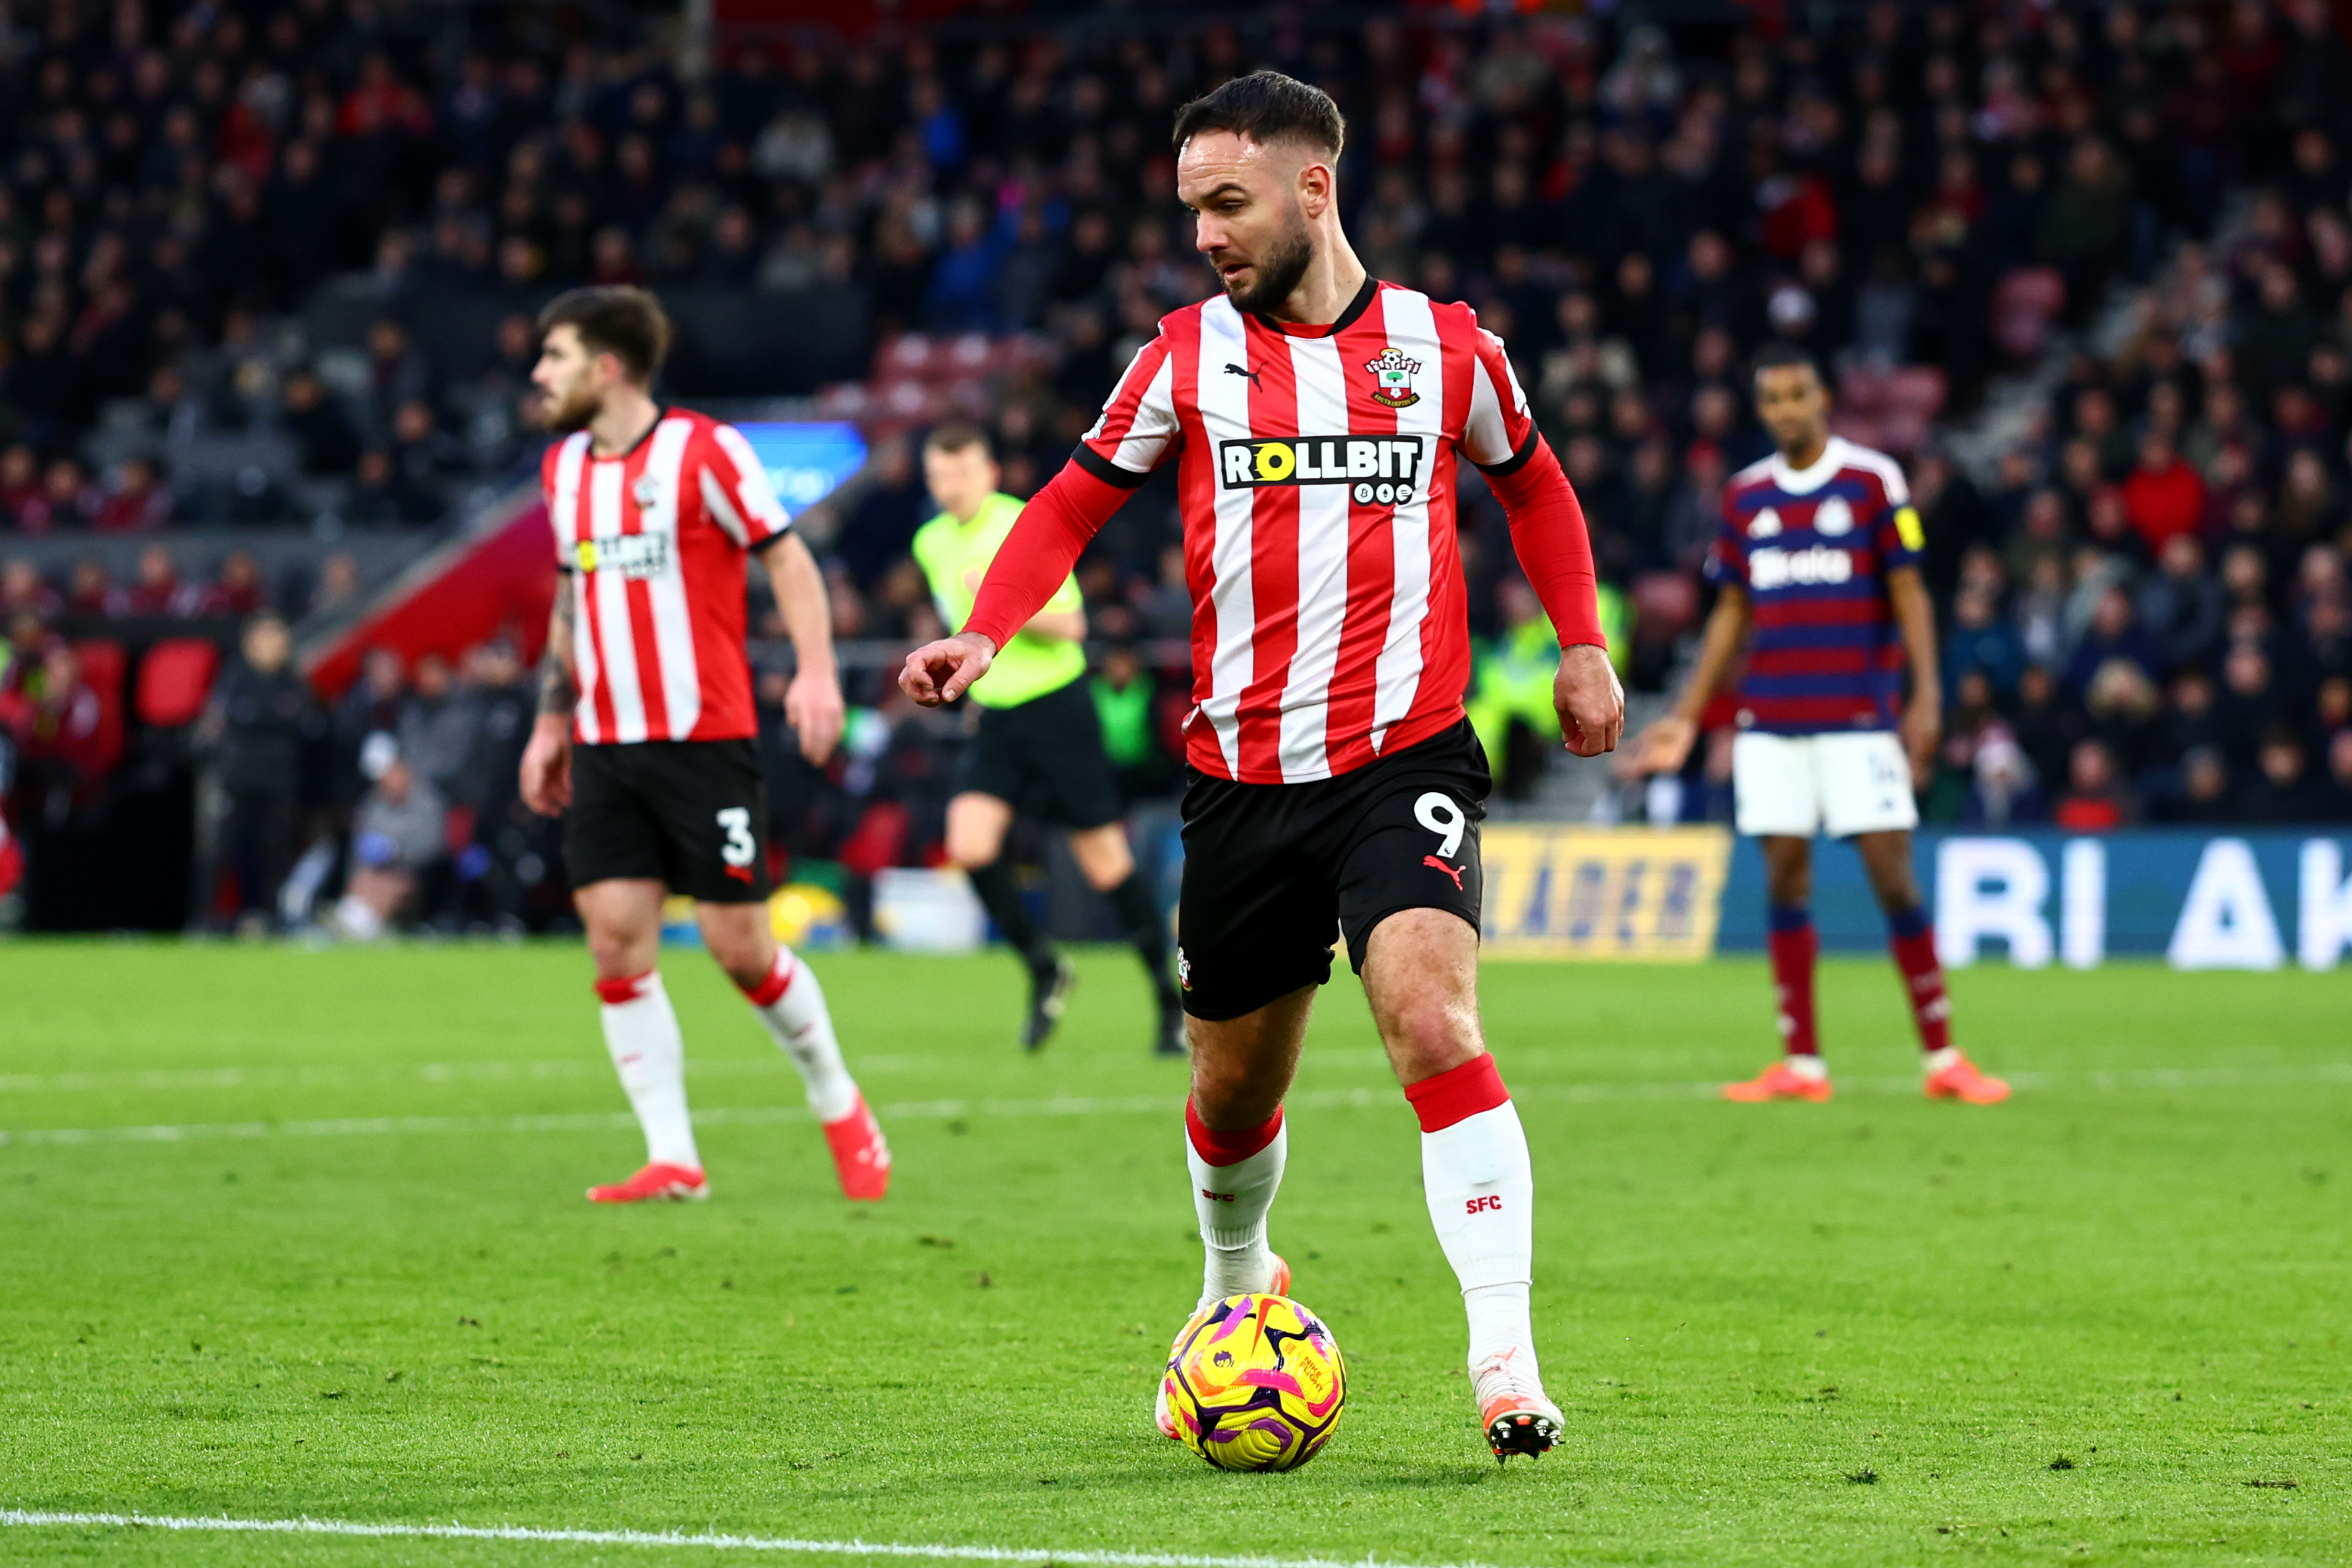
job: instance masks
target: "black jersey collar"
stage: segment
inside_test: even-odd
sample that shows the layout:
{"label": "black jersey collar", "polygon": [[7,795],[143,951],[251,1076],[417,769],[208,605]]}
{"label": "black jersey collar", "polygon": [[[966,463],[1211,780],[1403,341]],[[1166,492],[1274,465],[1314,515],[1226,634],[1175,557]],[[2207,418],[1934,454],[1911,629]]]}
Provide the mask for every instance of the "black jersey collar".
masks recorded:
{"label": "black jersey collar", "polygon": [[1304,324],[1282,322],[1264,312],[1255,312],[1255,319],[1268,329],[1285,336],[1311,339],[1334,336],[1354,324],[1369,308],[1379,288],[1379,282],[1368,272],[1361,287],[1338,319],[1328,325],[1302,330]]}

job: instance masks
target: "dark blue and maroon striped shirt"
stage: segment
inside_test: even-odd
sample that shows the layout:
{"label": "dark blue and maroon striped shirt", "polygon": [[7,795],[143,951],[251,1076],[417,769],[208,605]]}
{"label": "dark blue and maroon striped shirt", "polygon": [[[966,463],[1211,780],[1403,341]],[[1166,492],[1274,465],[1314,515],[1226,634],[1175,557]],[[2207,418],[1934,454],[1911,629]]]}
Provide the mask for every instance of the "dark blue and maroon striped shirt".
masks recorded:
{"label": "dark blue and maroon striped shirt", "polygon": [[1745,589],[1752,605],[1751,643],[1738,700],[1737,723],[1741,727],[1788,735],[1894,728],[1906,656],[1885,582],[1889,570],[1917,565],[1925,541],[1900,466],[1889,456],[1832,435],[1822,457],[1805,471],[1793,470],[1778,454],[1731,476],[1723,492],[1721,529],[1706,568],[1711,580]]}

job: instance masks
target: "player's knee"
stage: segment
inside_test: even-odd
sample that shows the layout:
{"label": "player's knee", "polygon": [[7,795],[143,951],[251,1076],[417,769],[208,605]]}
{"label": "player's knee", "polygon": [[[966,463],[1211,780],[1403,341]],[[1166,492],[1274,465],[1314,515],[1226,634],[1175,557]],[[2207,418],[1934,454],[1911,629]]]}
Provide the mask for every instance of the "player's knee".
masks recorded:
{"label": "player's knee", "polygon": [[652,945],[644,942],[633,932],[591,929],[587,945],[599,978],[616,979],[640,974],[654,967]]}
{"label": "player's knee", "polygon": [[1416,1078],[1445,1071],[1476,1056],[1483,1048],[1473,1011],[1444,996],[1417,998],[1387,1009],[1381,1024],[1392,1061],[1400,1070]]}
{"label": "player's knee", "polygon": [[773,964],[773,941],[764,931],[738,923],[712,923],[704,929],[705,946],[719,967],[740,987],[755,987],[765,979]]}

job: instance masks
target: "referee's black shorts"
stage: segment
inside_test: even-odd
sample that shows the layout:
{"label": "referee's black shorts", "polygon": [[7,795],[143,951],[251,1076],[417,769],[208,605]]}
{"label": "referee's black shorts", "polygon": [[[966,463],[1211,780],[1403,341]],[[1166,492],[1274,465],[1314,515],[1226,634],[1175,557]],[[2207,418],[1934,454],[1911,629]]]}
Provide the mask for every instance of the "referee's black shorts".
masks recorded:
{"label": "referee's black shorts", "polygon": [[954,793],[978,792],[1006,801],[1023,815],[1075,830],[1095,829],[1118,820],[1120,813],[1115,778],[1102,742],[1099,719],[1084,676],[1027,702],[1010,707],[978,706],[978,734],[957,762]]}
{"label": "referee's black shorts", "polygon": [[572,801],[564,820],[564,856],[574,888],[614,878],[658,879],[671,891],[707,903],[752,903],[765,900],[772,890],[768,870],[766,793],[756,741],[749,739],[574,745],[572,766]]}
{"label": "referee's black shorts", "polygon": [[1466,718],[1446,730],[1336,778],[1297,784],[1245,784],[1194,774],[1181,804],[1185,858],[1179,912],[1179,976],[1188,1013],[1213,1021],[1238,1017],[1302,988],[1328,982],[1334,934],[1345,936],[1352,967],[1360,974],[1370,934],[1389,915],[1413,908],[1446,909],[1478,928],[1483,896],[1478,827],[1491,786],[1485,753]]}

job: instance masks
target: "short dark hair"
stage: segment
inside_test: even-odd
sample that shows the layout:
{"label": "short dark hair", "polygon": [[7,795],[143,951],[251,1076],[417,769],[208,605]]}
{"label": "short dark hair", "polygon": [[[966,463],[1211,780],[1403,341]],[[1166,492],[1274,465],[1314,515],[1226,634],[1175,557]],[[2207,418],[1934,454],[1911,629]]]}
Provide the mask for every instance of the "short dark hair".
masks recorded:
{"label": "short dark hair", "polygon": [[961,452],[978,446],[983,456],[992,461],[994,457],[992,444],[987,433],[976,423],[961,420],[950,420],[933,426],[924,439],[923,451],[950,454]]}
{"label": "short dark hair", "polygon": [[1320,89],[1274,70],[1261,70],[1229,80],[1178,110],[1171,144],[1179,152],[1193,136],[1213,131],[1232,131],[1265,145],[1286,139],[1302,140],[1335,158],[1344,146],[1345,120],[1334,100]]}
{"label": "short dark hair", "polygon": [[575,288],[559,295],[541,310],[536,323],[541,340],[558,325],[572,324],[582,343],[590,353],[611,352],[635,382],[650,384],[665,361],[672,340],[672,326],[657,298],[649,290],[629,286],[600,286]]}
{"label": "short dark hair", "polygon": [[1756,355],[1751,363],[1751,378],[1768,370],[1802,366],[1811,371],[1817,381],[1825,384],[1818,360],[1809,350],[1782,340],[1765,345]]}

